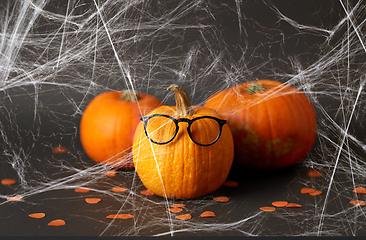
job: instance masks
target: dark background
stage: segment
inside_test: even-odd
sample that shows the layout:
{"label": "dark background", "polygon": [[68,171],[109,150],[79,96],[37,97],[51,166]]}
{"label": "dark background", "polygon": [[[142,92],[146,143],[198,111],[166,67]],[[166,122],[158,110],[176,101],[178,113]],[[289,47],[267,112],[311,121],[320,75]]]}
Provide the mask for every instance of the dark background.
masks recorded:
{"label": "dark background", "polygon": [[[0,46],[1,76],[0,85],[0,144],[2,151],[0,158],[0,178],[14,178],[18,184],[7,186],[0,185],[0,236],[145,236],[158,235],[193,236],[365,236],[365,218],[363,208],[350,205],[349,201],[357,197],[351,191],[356,186],[363,186],[365,173],[365,94],[363,89],[365,69],[364,28],[365,4],[361,1],[110,1],[32,1],[32,5],[21,1],[1,1]],[[213,193],[198,199],[169,201],[156,196],[143,196],[139,192],[145,189],[133,171],[119,170],[116,176],[109,178],[101,173],[109,168],[94,163],[85,154],[79,141],[79,124],[83,110],[96,95],[109,90],[133,89],[154,95],[168,105],[174,104],[173,95],[165,90],[172,82],[183,86],[189,94],[193,104],[200,105],[215,92],[239,83],[264,78],[285,82],[303,91],[313,103],[318,116],[318,136],[315,144],[308,156],[295,166],[277,171],[252,171],[235,167],[228,178],[239,182],[236,188],[222,187]],[[178,221],[166,211],[167,205],[174,202],[186,203],[183,213],[189,213],[194,217],[188,221]],[[285,200],[302,204],[300,209],[279,208],[271,213],[260,212],[259,208],[278,200]],[[110,221],[106,216],[119,211],[136,215],[134,219]],[[319,196],[302,195],[299,190],[303,187],[312,187],[324,192]],[[60,227],[48,227],[47,223],[56,218],[64,219],[67,225]],[[205,210],[215,211],[217,218],[203,219],[198,216]],[[306,174],[309,169],[319,170],[324,175],[320,178],[309,178]],[[68,147],[66,154],[52,154],[52,148],[59,145]],[[85,204],[84,197],[99,197],[103,201],[94,205]],[[216,203],[211,198],[222,195],[230,197],[229,203]],[[44,219],[31,219],[27,215],[34,212],[46,212]],[[129,188],[127,192],[116,194],[110,188],[119,185]],[[24,199],[18,202],[7,202],[6,197],[20,194]],[[74,189],[83,186],[91,188],[90,193],[75,193]]]}

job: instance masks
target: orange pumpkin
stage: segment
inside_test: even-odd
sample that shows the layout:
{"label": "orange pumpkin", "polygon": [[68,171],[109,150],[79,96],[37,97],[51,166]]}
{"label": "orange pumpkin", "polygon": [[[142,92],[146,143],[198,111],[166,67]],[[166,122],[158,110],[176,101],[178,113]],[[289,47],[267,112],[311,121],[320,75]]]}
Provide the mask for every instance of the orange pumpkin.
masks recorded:
{"label": "orange pumpkin", "polygon": [[181,198],[190,199],[199,197],[205,195],[214,191],[224,183],[229,173],[232,163],[234,155],[234,148],[232,135],[228,126],[218,113],[211,109],[201,106],[192,106],[187,93],[181,88],[176,85],[172,85],[168,90],[174,89],[177,106],[162,106],[154,110],[139,123],[135,133],[133,145],[133,160],[136,171],[145,187],[157,195],[169,198]]}
{"label": "orange pumpkin", "polygon": [[234,138],[235,152],[235,156],[234,163],[248,168],[265,169],[274,169],[287,167],[293,165],[305,157],[311,149],[314,143],[316,136],[316,115],[312,105],[305,94],[290,86],[276,81],[268,80],[259,80],[241,84],[221,91],[215,94],[207,100],[204,106],[212,108],[221,114],[228,122]]}
{"label": "orange pumpkin", "polygon": [[96,162],[101,163],[116,168],[122,168],[129,169],[133,168],[131,150],[134,133],[140,117],[153,110],[161,104],[160,100],[150,95],[141,93],[135,93],[128,91],[109,91],[98,95],[87,106],[82,116],[80,124],[80,139],[83,147],[87,155]]}

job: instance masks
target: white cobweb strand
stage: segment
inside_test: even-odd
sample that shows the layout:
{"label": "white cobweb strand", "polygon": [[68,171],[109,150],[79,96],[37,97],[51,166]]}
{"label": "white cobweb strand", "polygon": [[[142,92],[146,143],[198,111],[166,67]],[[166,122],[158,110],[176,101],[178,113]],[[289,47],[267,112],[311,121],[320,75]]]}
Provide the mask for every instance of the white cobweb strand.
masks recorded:
{"label": "white cobweb strand", "polygon": [[[142,215],[135,217],[133,227],[128,229],[116,226],[116,221],[104,219],[99,235],[138,235],[160,227],[165,231],[151,234],[156,236],[190,234],[234,232],[239,235],[257,236],[263,234],[271,226],[264,213],[256,209],[248,209],[248,213],[240,219],[223,222],[207,223],[198,220],[182,222],[178,220],[168,211],[161,214],[156,208],[161,207],[166,208],[173,200],[154,201],[138,193],[141,186],[135,172],[118,172],[131,180],[131,188],[123,195],[92,186],[102,180],[109,187],[116,185],[100,173],[110,168],[100,165],[90,165],[83,151],[78,149],[66,155],[80,164],[73,166],[66,161],[50,157],[44,159],[36,155],[36,150],[49,148],[58,144],[67,137],[72,140],[71,147],[76,146],[78,127],[73,120],[80,118],[87,103],[100,92],[125,88],[157,94],[165,103],[171,96],[164,91],[172,83],[185,84],[194,102],[201,103],[212,93],[233,85],[259,77],[274,78],[296,87],[305,93],[315,106],[318,116],[318,143],[302,164],[308,167],[321,169],[327,182],[322,185],[306,179],[296,179],[304,185],[313,184],[325,191],[321,199],[315,198],[313,204],[295,213],[278,211],[273,219],[278,219],[296,227],[287,235],[357,235],[358,230],[364,228],[364,211],[359,207],[344,204],[338,212],[328,212],[328,205],[335,202],[342,204],[343,199],[353,199],[352,189],[362,183],[366,173],[365,162],[361,155],[366,153],[366,141],[352,128],[352,124],[361,128],[365,127],[365,72],[365,7],[362,1],[339,1],[343,13],[335,26],[314,26],[298,22],[285,14],[280,7],[270,1],[258,2],[262,7],[270,9],[277,20],[277,29],[270,29],[246,14],[245,1],[236,0],[231,7],[226,4],[215,6],[202,1],[181,1],[171,6],[155,6],[155,11],[149,10],[154,1],[66,1],[62,11],[51,8],[56,1],[39,0],[9,1],[0,3],[0,102],[10,103],[0,105],[0,127],[1,143],[4,148],[1,156],[17,174],[20,185],[14,194],[23,196],[26,203],[29,197],[53,191],[86,187],[120,202],[116,214],[132,209]],[[215,20],[218,9],[234,14],[242,45],[236,46],[236,53],[230,52],[230,46],[218,27],[204,20]],[[299,56],[285,54],[287,40],[293,37],[316,36],[321,42],[312,61],[306,62]],[[18,115],[22,113],[20,98],[31,99],[32,126],[24,130]],[[271,53],[265,54],[257,50],[273,44],[281,47],[280,57],[272,57]],[[44,99],[52,91],[58,91],[63,101],[49,106]],[[44,118],[51,119],[58,132],[43,133]],[[253,26],[265,41],[255,45],[248,31]],[[68,175],[46,174],[35,165],[40,163]],[[186,200],[203,208],[212,206],[212,199]],[[61,107],[68,107],[72,109],[66,121]],[[288,33],[280,28],[286,22],[294,32]],[[236,208],[225,205],[228,209],[224,217],[228,217]],[[335,100],[337,106],[324,104],[324,99]],[[278,63],[288,66],[290,70],[272,67]],[[28,149],[22,146],[27,139],[33,142]],[[0,194],[0,198],[5,199],[11,195]],[[0,206],[8,205],[8,201],[3,201]],[[343,233],[339,226],[346,228]],[[144,210],[147,204],[149,212]]]}

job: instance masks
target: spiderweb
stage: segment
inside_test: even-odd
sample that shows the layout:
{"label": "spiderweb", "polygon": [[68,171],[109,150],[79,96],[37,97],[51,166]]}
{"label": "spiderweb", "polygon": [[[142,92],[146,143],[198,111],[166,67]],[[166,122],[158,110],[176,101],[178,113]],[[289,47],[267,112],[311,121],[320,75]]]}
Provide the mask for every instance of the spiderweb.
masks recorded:
{"label": "spiderweb", "polygon": [[[365,90],[365,2],[345,0],[335,1],[188,1],[56,0],[0,1],[0,114],[1,178],[17,178],[17,185],[0,187],[1,228],[4,235],[103,235],[107,236],[164,235],[242,235],[246,236],[365,235],[365,213],[362,207],[349,204],[352,199],[364,200],[364,196],[352,194],[352,189],[365,183]],[[79,141],[79,124],[84,108],[99,93],[111,90],[131,89],[154,95],[168,105],[174,104],[173,95],[164,91],[172,82],[186,88],[194,105],[200,105],[215,92],[234,85],[257,79],[273,79],[292,85],[306,94],[316,109],[318,120],[318,131],[316,143],[307,157],[292,169],[254,176],[247,173],[245,177],[238,178],[241,174],[233,175],[239,183],[238,189],[222,187],[212,194],[193,200],[171,200],[139,194],[144,188],[135,172],[120,170],[114,178],[102,175],[109,167],[96,164],[87,157]],[[66,219],[66,226],[55,229],[29,221],[27,213],[47,210],[60,213],[57,217]],[[259,211],[259,207],[270,204],[271,196],[302,203],[303,208],[290,210],[280,209],[273,214]],[[177,220],[166,208],[175,202],[184,202],[186,212],[194,217],[188,221]],[[293,190],[304,186],[313,187],[323,191],[322,195],[308,198]],[[130,213],[136,217],[129,220],[106,219],[106,214]],[[215,207],[217,217],[213,219],[199,219],[199,213]],[[324,175],[320,180],[306,177],[307,169],[317,169]],[[80,204],[85,197],[101,197],[103,202],[94,205]],[[218,204],[211,199],[220,195],[227,195],[233,201]],[[69,151],[64,154],[52,154],[52,147],[65,146]],[[117,193],[110,190],[114,185],[128,188],[124,193]],[[15,195],[24,197],[20,202],[8,202],[7,198]],[[78,187],[88,187],[91,191],[83,194],[73,192]],[[30,226],[23,232],[16,230],[19,224]],[[85,225],[94,227],[82,230]]]}

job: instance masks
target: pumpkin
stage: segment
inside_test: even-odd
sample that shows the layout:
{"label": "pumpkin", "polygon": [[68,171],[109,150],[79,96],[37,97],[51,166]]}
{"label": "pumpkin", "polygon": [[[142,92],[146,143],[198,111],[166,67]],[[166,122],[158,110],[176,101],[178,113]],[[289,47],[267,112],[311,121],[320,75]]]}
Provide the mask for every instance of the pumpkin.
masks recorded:
{"label": "pumpkin", "polygon": [[132,169],[133,167],[131,152],[133,138],[136,127],[140,120],[140,116],[146,114],[161,105],[161,101],[151,95],[140,93],[135,93],[131,91],[109,91],[98,95],[88,104],[82,116],[80,124],[80,138],[82,146],[89,158],[98,163],[104,164],[111,167],[118,168]]}
{"label": "pumpkin", "polygon": [[291,86],[272,80],[258,80],[241,84],[218,92],[209,98],[204,105],[217,111],[227,120],[233,135],[235,148],[235,155],[234,164],[253,169],[275,169],[287,167],[295,164],[305,157],[311,149],[316,139],[316,115],[313,106],[305,94]]}
{"label": "pumpkin", "polygon": [[157,195],[162,197],[180,199],[189,199],[196,198],[211,193],[220,187],[225,181],[229,173],[232,163],[234,155],[234,148],[232,135],[228,126],[219,114],[213,110],[202,106],[192,106],[188,95],[183,88],[176,85],[171,85],[167,90],[174,90],[176,103],[176,106],[168,106],[164,105],[154,110],[146,116],[144,122],[140,122],[136,130],[133,143],[133,162],[137,173],[145,187]]}

